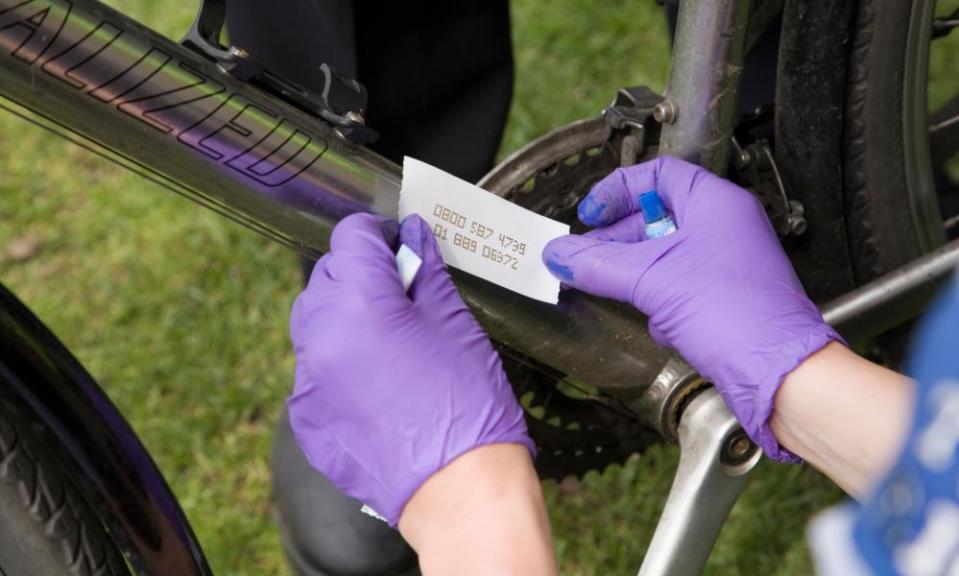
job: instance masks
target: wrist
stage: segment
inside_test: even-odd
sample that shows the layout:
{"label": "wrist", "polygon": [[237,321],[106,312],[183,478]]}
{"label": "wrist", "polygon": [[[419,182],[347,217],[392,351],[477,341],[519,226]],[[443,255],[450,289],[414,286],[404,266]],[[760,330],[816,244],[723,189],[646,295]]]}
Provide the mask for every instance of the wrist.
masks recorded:
{"label": "wrist", "polygon": [[810,327],[807,332],[781,348],[783,361],[773,364],[774,368],[767,374],[767,381],[775,382],[775,386],[760,387],[761,397],[759,404],[759,412],[756,425],[758,429],[757,435],[760,439],[760,445],[768,456],[776,461],[798,463],[802,462],[802,456],[792,451],[778,439],[771,425],[775,411],[777,396],[792,374],[812,358],[816,357],[824,350],[836,350],[848,352],[845,342],[842,338],[832,327],[825,323]]}
{"label": "wrist", "polygon": [[790,374],[822,350],[831,346],[843,348],[841,337],[828,324],[817,322],[798,327],[792,327],[787,331],[780,330],[776,338],[764,344],[753,344],[749,347],[726,352],[727,360],[711,360],[702,364],[718,367],[714,373],[703,372],[704,376],[715,384],[751,439],[760,447],[767,457],[781,462],[799,462],[800,458],[782,443],[771,427],[778,393],[788,380]]}
{"label": "wrist", "polygon": [[527,447],[519,444],[493,444],[476,448],[462,455],[429,478],[414,494],[406,504],[399,521],[399,530],[419,555],[421,568],[424,573],[555,574],[556,570],[547,515],[540,485]]}
{"label": "wrist", "polygon": [[786,377],[775,398],[775,409],[770,420],[770,429],[783,446],[823,472],[850,494],[857,497],[864,496],[873,483],[888,469],[899,450],[893,448],[901,444],[908,426],[912,407],[913,384],[908,378],[862,358],[841,344],[833,342],[811,355]]}

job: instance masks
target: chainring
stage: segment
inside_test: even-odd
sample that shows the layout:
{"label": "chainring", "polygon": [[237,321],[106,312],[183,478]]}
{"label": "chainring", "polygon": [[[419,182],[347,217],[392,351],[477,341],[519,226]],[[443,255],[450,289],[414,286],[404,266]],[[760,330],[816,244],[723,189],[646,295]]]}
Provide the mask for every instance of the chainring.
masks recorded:
{"label": "chainring", "polygon": [[[645,128],[653,125],[651,110],[660,97],[644,90],[638,99],[631,93],[626,110],[632,119],[627,125],[610,118],[609,109],[603,116],[577,121],[549,133],[523,147],[501,163],[481,180],[480,186],[539,214],[570,224],[575,234],[586,229],[576,218],[577,205],[595,183],[618,167],[655,156],[658,131]],[[561,479],[570,475],[580,477],[590,470],[603,470],[610,464],[623,462],[627,458],[662,440],[658,433],[642,424],[615,399],[568,379],[562,374],[505,346],[499,346],[504,366],[525,413],[528,429],[539,450],[536,466],[541,478]]]}
{"label": "chainring", "polygon": [[661,438],[656,432],[643,426],[626,410],[617,406],[616,401],[580,389],[560,374],[527,358],[518,357],[514,351],[500,349],[504,367],[523,408],[528,430],[538,449],[536,468],[541,478],[560,480],[570,475],[580,477],[591,470],[603,470],[610,464],[623,462],[633,454],[642,452],[647,446],[660,442]]}

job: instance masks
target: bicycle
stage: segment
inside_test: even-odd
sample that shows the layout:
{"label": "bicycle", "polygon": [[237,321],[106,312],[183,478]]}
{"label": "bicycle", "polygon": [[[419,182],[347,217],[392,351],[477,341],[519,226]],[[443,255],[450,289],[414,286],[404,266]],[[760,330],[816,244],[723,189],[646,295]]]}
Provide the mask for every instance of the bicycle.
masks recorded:
{"label": "bicycle", "polygon": [[[761,194],[809,289],[819,300],[842,296],[825,310],[852,340],[879,333],[917,313],[935,283],[959,258],[955,242],[938,249],[948,232],[930,192],[931,158],[948,159],[955,152],[954,115],[947,106],[927,149],[916,137],[920,81],[908,75],[885,77],[881,64],[894,53],[921,60],[920,40],[938,30],[948,32],[955,17],[932,21],[929,2],[917,1],[893,10],[875,10],[878,1],[844,6],[805,27],[787,25],[799,21],[800,3],[785,3],[783,70],[796,70],[779,81],[783,100],[776,108],[776,129],[791,135],[775,148],[737,132],[762,118],[735,119],[731,111],[743,45],[749,40],[746,2],[704,3],[680,13],[673,73],[665,98],[643,89],[623,89],[602,117],[585,120],[536,140],[500,165],[482,183],[493,191],[555,218],[571,220],[573,206],[593,181],[618,165],[636,162],[662,151],[694,159],[722,174],[727,170]],[[0,90],[5,106],[63,133],[65,127],[131,168],[312,256],[322,251],[332,222],[357,208],[395,213],[398,169],[360,146],[373,135],[363,123],[362,88],[327,69],[327,96],[306,93],[218,43],[221,2],[206,2],[184,50],[93,1],[0,1]],[[550,423],[550,418],[531,418],[531,431],[545,450],[539,465],[545,476],[591,469],[663,440],[678,440],[684,452],[664,521],[650,548],[644,573],[685,573],[700,567],[746,476],[759,457],[718,400],[689,368],[644,337],[642,318],[606,303],[573,294],[556,310],[522,301],[462,274],[456,281],[481,321],[503,346],[518,388],[586,425],[576,431]],[[50,334],[10,294],[3,294],[4,433],[11,439],[11,422],[39,456],[37,467],[64,468],[76,492],[70,497],[88,534],[99,534],[100,551],[74,560],[122,572],[121,556],[146,573],[209,573],[200,548],[155,466],[97,386]],[[133,481],[92,456],[109,453],[151,487],[145,498]],[[154,549],[137,528],[136,515],[155,516],[151,529],[165,536],[163,550]],[[892,116],[902,137],[883,140],[894,150],[865,148],[888,131],[890,109],[910,112]],[[556,386],[568,375],[589,386],[586,398]],[[837,110],[866,109],[859,118],[838,114],[852,138],[845,142],[836,130]],[[844,46],[846,28],[855,16],[858,28],[852,52]],[[838,221],[852,228],[845,234],[823,225]],[[908,182],[906,199],[896,195],[896,181]],[[49,432],[36,437],[29,431],[37,421]],[[882,231],[889,228],[913,233],[889,238]],[[838,60],[852,71],[836,80]],[[608,356],[601,366],[590,360],[601,350]],[[712,506],[694,506],[702,496],[712,498]],[[809,79],[834,79],[814,87]],[[43,573],[57,573],[53,559]]]}

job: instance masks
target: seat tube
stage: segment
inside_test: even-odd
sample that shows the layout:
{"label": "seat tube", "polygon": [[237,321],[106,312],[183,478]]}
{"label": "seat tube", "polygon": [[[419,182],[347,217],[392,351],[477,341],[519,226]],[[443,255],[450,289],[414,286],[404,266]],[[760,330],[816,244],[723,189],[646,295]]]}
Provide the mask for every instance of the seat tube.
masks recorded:
{"label": "seat tube", "polygon": [[679,7],[668,86],[664,101],[656,108],[655,117],[663,126],[660,148],[661,153],[680,157],[701,165],[720,175],[726,172],[729,146],[736,113],[736,98],[742,74],[750,0],[683,0]]}

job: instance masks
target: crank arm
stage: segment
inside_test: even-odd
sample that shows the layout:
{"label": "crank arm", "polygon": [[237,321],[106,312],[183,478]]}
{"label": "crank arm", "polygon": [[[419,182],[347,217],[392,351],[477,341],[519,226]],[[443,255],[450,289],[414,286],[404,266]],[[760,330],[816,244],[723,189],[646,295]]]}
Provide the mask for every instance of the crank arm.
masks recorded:
{"label": "crank arm", "polygon": [[692,399],[682,414],[678,429],[680,459],[669,495],[640,571],[639,576],[680,576],[700,574],[730,510],[744,487],[749,474],[760,460],[761,452],[748,438],[715,389],[710,387]]}

